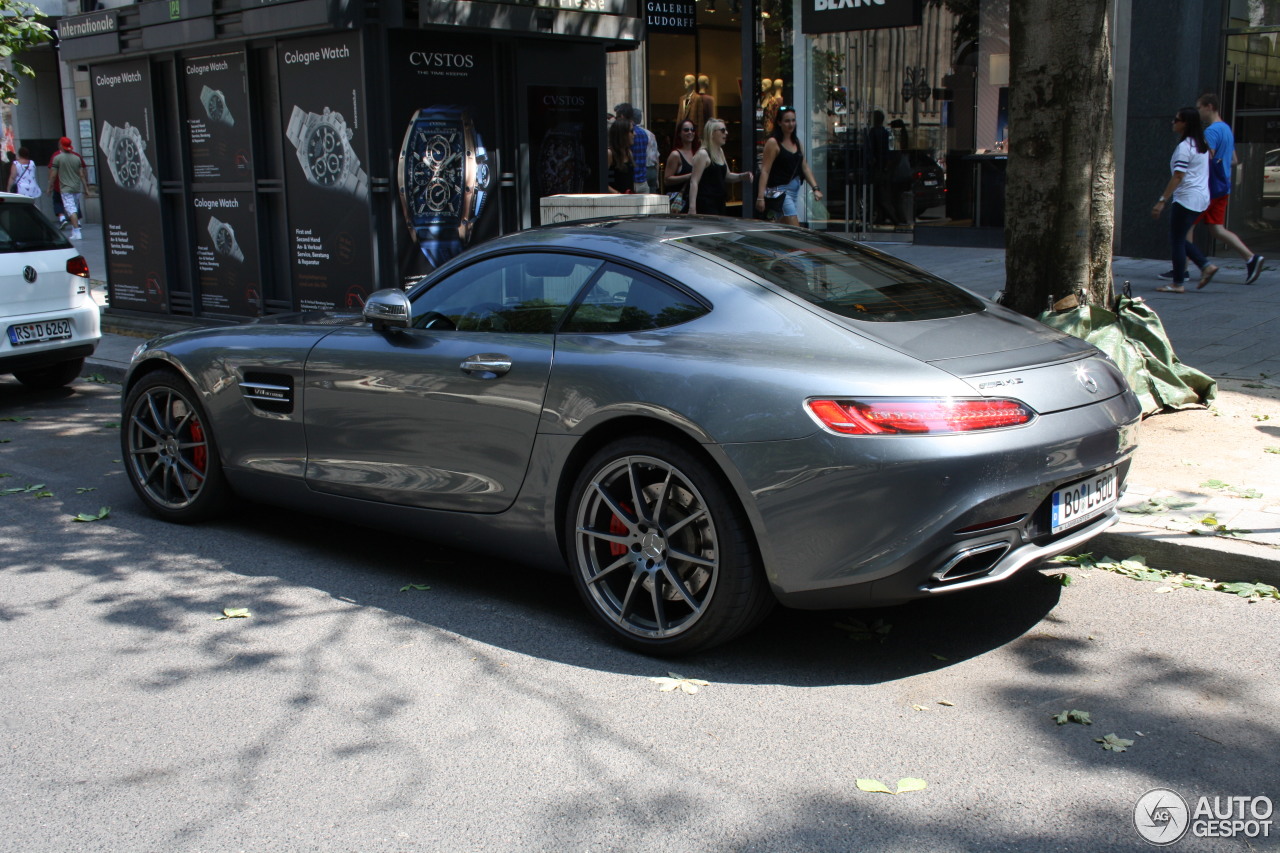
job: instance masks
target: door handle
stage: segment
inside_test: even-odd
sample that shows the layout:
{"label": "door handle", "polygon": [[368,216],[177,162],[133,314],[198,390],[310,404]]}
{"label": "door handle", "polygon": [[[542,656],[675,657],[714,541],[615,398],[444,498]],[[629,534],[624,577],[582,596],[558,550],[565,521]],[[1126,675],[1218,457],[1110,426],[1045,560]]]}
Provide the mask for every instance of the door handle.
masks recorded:
{"label": "door handle", "polygon": [[512,368],[512,361],[508,356],[501,354],[484,353],[471,356],[464,360],[460,365],[460,369],[465,373],[476,378],[485,379],[495,379],[507,373]]}

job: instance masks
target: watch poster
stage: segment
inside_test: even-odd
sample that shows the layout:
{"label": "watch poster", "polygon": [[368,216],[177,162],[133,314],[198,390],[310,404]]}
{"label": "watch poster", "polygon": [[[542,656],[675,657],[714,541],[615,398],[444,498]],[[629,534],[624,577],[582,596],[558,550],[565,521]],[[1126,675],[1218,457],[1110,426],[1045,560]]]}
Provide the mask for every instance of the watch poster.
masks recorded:
{"label": "watch poster", "polygon": [[374,274],[372,231],[369,202],[368,149],[360,32],[347,32],[280,43],[279,52],[279,85],[285,166],[285,182],[294,300],[298,310],[361,309]]}
{"label": "watch poster", "polygon": [[158,177],[155,170],[156,136],[150,72],[146,58],[127,62],[92,66],[91,79],[95,118],[94,134],[99,153],[97,173],[102,200],[105,251],[110,304],[113,308],[160,313],[168,313],[167,273]]}
{"label": "watch poster", "polygon": [[200,313],[255,317],[260,316],[262,304],[254,198],[253,192],[198,192],[193,195],[197,279],[199,287]]}
{"label": "watch poster", "polygon": [[540,207],[537,200],[550,195],[583,193],[593,186],[591,165],[599,161],[597,119],[601,112],[598,108],[598,94],[595,88],[548,86],[530,86],[528,90],[528,113],[534,222],[539,225]]}
{"label": "watch poster", "polygon": [[388,134],[397,151],[392,168],[396,204],[397,242],[402,280],[408,283],[469,248],[499,233],[497,204],[498,172],[497,106],[494,51],[491,39],[425,31],[398,31],[390,33],[390,69],[396,84],[391,95],[391,127]]}
{"label": "watch poster", "polygon": [[187,141],[192,167],[193,183],[252,181],[251,137],[248,119],[249,106],[247,92],[246,60],[243,51],[209,56],[189,57],[182,60],[187,106]]}

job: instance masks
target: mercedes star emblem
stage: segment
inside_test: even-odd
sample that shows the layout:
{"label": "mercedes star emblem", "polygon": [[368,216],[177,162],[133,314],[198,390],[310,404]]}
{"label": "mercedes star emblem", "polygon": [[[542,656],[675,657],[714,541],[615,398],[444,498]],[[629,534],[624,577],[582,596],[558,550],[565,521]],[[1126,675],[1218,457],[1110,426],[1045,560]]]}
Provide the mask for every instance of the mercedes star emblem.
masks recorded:
{"label": "mercedes star emblem", "polygon": [[1076,377],[1082,386],[1091,394],[1095,394],[1099,391],[1099,386],[1097,382],[1089,373],[1086,368],[1080,367],[1076,373]]}

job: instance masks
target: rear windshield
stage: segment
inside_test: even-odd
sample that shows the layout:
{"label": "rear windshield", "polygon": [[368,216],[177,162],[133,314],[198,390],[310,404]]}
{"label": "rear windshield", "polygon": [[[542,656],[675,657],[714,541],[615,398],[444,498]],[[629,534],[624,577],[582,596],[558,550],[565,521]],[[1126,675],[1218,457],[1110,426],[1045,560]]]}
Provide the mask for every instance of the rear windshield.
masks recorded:
{"label": "rear windshield", "polygon": [[813,232],[763,230],[684,237],[673,241],[715,256],[837,315],[865,321],[891,322],[945,318],[980,312],[984,304],[966,291],[899,260],[875,254],[839,238]]}
{"label": "rear windshield", "polygon": [[59,230],[34,204],[27,202],[0,202],[0,253],[8,253],[71,248],[72,244]]}

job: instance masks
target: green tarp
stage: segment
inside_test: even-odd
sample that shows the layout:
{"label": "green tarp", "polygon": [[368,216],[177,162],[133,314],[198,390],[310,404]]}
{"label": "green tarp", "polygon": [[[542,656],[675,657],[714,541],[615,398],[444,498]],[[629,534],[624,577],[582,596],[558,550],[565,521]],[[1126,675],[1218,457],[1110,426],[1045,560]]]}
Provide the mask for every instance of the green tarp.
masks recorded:
{"label": "green tarp", "polygon": [[1062,312],[1045,312],[1038,319],[1046,325],[1085,340],[1106,352],[1121,369],[1141,402],[1144,416],[1168,409],[1178,410],[1206,405],[1216,397],[1217,383],[1213,378],[1179,361],[1156,313],[1143,300],[1121,295],[1118,299],[1115,312],[1097,305],[1084,305]]}

